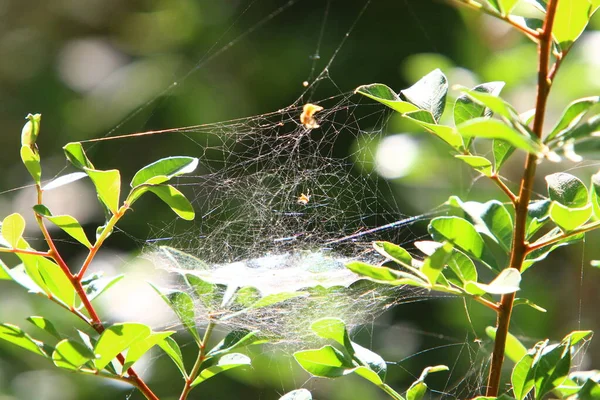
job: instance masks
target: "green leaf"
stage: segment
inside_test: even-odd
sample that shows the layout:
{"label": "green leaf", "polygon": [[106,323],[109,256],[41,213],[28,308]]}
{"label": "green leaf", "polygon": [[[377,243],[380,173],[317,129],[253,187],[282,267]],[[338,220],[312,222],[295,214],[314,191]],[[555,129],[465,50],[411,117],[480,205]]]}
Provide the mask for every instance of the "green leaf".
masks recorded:
{"label": "green leaf", "polygon": [[420,375],[419,379],[412,383],[407,392],[407,400],[421,400],[424,396],[428,388],[424,381],[429,374],[432,373],[450,370],[447,366],[443,365],[434,366],[425,368]]}
{"label": "green leaf", "polygon": [[289,392],[278,399],[280,400],[311,400],[313,399],[310,391],[302,388],[303,389],[297,389]]}
{"label": "green leaf", "polygon": [[88,168],[84,168],[84,170],[88,175],[94,184],[99,199],[113,214],[117,213],[119,206],[119,201],[121,185],[120,172],[117,170],[111,170],[101,171]]}
{"label": "green leaf", "polygon": [[[456,100],[454,108],[454,121],[457,126],[462,123],[473,118],[484,117],[488,117],[491,115],[491,111],[484,106],[472,100],[467,94],[463,93]],[[495,96],[499,95],[505,84],[504,82],[487,82],[479,85],[473,88],[471,92],[489,93]]]}
{"label": "green leaf", "polygon": [[333,378],[344,375],[348,369],[352,369],[354,365],[346,359],[340,351],[329,345],[327,345],[318,349],[298,351],[294,353],[294,357],[301,367],[311,374],[315,376]]}
{"label": "green leaf", "polygon": [[163,183],[177,176],[193,172],[196,168],[198,164],[198,158],[180,156],[178,157],[170,157],[159,160],[144,167],[135,174],[130,184],[131,187],[133,188],[142,184],[146,184],[150,182],[154,185]]}
{"label": "green leaf", "polygon": [[138,323],[117,323],[107,328],[100,336],[94,348],[94,352],[97,357],[94,361],[95,366],[100,370],[105,368],[116,356],[137,342],[145,340],[151,333],[151,329],[146,325]]}
{"label": "green leaf", "polygon": [[154,193],[174,211],[179,217],[185,220],[194,220],[195,214],[192,205],[183,194],[174,187],[170,185],[166,185],[162,186],[153,186],[148,188],[148,190]]}
{"label": "green leaf", "polygon": [[448,266],[461,281],[463,284],[469,281],[477,281],[478,275],[475,265],[471,259],[463,253],[456,249],[455,248],[448,262]]}
{"label": "green leaf", "polygon": [[259,331],[251,331],[241,328],[232,331],[227,334],[224,339],[207,353],[207,356],[212,357],[226,353],[236,349],[246,347],[255,344],[265,343],[267,341],[259,336]]}
{"label": "green leaf", "polygon": [[74,307],[76,296],[76,292],[70,280],[56,263],[42,256],[25,254],[18,254],[19,258],[23,261],[24,266],[28,276],[49,296],[55,297],[70,307]]}
{"label": "green leaf", "polygon": [[581,98],[569,104],[561,117],[545,140],[546,143],[562,136],[568,137],[569,134],[580,121],[590,108],[600,101],[600,96],[592,96],[594,97]]}
{"label": "green leaf", "polygon": [[376,353],[354,342],[351,342],[352,353],[351,354],[354,358],[360,362],[360,364],[366,367],[377,375],[377,378],[364,376],[358,371],[354,371],[377,385],[382,384],[385,380],[387,372],[387,365],[384,359]]}
{"label": "green leaf", "polygon": [[352,353],[353,351],[351,342],[347,332],[345,323],[341,319],[335,318],[323,318],[315,321],[311,324],[311,330],[317,334],[321,338],[334,340]]}
{"label": "green leaf", "polygon": [[562,135],[557,139],[559,144],[566,142],[568,143],[575,140],[588,138],[593,136],[597,136],[597,133],[600,132],[600,115],[595,115],[583,123],[578,125]]}
{"label": "green leaf", "polygon": [[71,142],[63,147],[66,157],[75,167],[82,170],[86,169],[90,169],[94,170],[95,168],[86,155],[82,145],[80,142]]}
{"label": "green leaf", "polygon": [[548,393],[561,384],[567,378],[571,364],[571,355],[569,343],[560,343],[562,344],[549,346],[545,347],[536,363],[534,360],[535,372],[535,390],[537,398],[542,398]]}
{"label": "green leaf", "polygon": [[486,109],[490,115],[493,111],[493,113],[504,118],[508,121],[513,121],[518,122],[518,115],[514,108],[507,103],[497,95],[490,93],[474,90],[463,89],[462,92],[477,103],[478,103],[482,110],[481,115],[476,117],[483,117]]}
{"label": "green leaf", "polygon": [[549,175],[545,177],[547,183],[548,191],[550,199],[568,207],[577,208],[585,207],[588,202],[588,191],[584,183],[576,177],[567,173],[561,173],[563,172]]}
{"label": "green leaf", "polygon": [[23,126],[21,134],[21,146],[33,147],[35,146],[37,139],[39,135],[41,120],[41,114],[28,114],[26,117],[27,121],[25,125]]}
{"label": "green leaf", "polygon": [[21,159],[24,165],[30,174],[36,184],[40,184],[41,180],[41,166],[39,153],[36,152],[33,147],[27,146],[22,146],[20,152]]}
{"label": "green leaf", "polygon": [[96,277],[95,279],[82,282],[87,295],[89,301],[92,301],[98,297],[106,291],[125,277],[124,273],[113,277]]}
{"label": "green leaf", "polygon": [[132,343],[128,350],[123,368],[124,371],[128,369],[132,366],[148,351],[154,346],[162,342],[167,338],[171,336],[176,331],[167,331],[161,332],[152,333],[144,339]]}
{"label": "green leaf", "polygon": [[393,285],[400,285],[404,284],[421,287],[430,287],[429,283],[418,276],[389,268],[385,267],[372,265],[358,261],[353,261],[346,264],[346,267],[358,275],[364,276],[378,282],[381,282]]}
{"label": "green leaf", "polygon": [[448,83],[446,77],[438,68],[431,72],[422,78],[411,87],[400,92],[400,97],[409,102],[417,106],[419,109],[428,111],[433,116],[436,123],[440,120],[444,110],[448,88]]}
{"label": "green leaf", "polygon": [[402,100],[400,98],[392,89],[385,85],[376,83],[376,84],[365,85],[358,87],[354,92],[363,95],[381,103],[402,114],[419,110],[419,108],[413,104]]}
{"label": "green leaf", "polygon": [[494,171],[499,172],[501,168],[504,163],[514,152],[515,148],[509,143],[507,141],[495,139],[493,142],[494,166]]}
{"label": "green leaf", "polygon": [[181,373],[185,379],[187,375],[185,368],[181,351],[179,346],[175,340],[170,337],[166,337],[164,341],[157,343],[161,348],[171,359],[175,364]]}
{"label": "green leaf", "polygon": [[390,260],[409,270],[413,274],[417,276],[423,281],[427,281],[427,277],[417,268],[413,267],[413,259],[411,255],[403,248],[399,246],[389,242],[383,241],[377,241],[373,243],[373,248],[380,254]]}
{"label": "green leaf", "polygon": [[57,367],[72,370],[77,370],[91,360],[95,359],[95,354],[83,344],[79,342],[67,339],[64,339],[57,344],[52,355],[52,360]]}
{"label": "green leaf", "polygon": [[513,227],[511,215],[503,204],[496,200],[492,200],[485,203],[473,202],[475,201],[462,202],[457,196],[453,196],[449,199],[449,203],[455,204],[463,210],[467,215],[470,221],[479,233],[488,237],[500,246],[504,252],[508,253],[511,247],[513,231]]}
{"label": "green leaf", "polygon": [[466,220],[462,218],[451,216],[446,217],[439,217],[432,220],[427,228],[434,240],[439,241],[446,240],[478,259],[482,258],[484,247],[484,243],[482,238],[473,225]]}
{"label": "green leaf", "polygon": [[530,137],[518,131],[512,127],[496,119],[476,118],[460,124],[457,128],[460,134],[465,138],[478,137],[489,139],[496,139],[505,141],[515,147],[533,154],[539,154],[542,149],[541,145],[536,141]]}
{"label": "green leaf", "polygon": [[17,213],[13,213],[4,218],[2,222],[1,229],[0,231],[2,236],[8,243],[13,248],[20,248],[22,243],[23,234],[25,230],[25,219],[21,215]]}
{"label": "green leaf", "polygon": [[85,172],[76,172],[72,173],[54,179],[43,186],[42,189],[44,192],[51,190],[64,186],[79,180],[88,176]]}
{"label": "green leaf", "polygon": [[497,1],[500,6],[500,10],[503,15],[508,15],[516,5],[519,1],[520,0],[494,0]]}
{"label": "green leaf", "polygon": [[[513,335],[509,332],[506,339],[505,355],[512,361],[515,363],[519,362],[527,353],[526,347]],[[493,340],[497,339],[496,338],[496,328],[494,327],[488,326],[485,331],[488,336]]]}
{"label": "green leaf", "polygon": [[577,38],[581,35],[588,23],[592,15],[598,6],[596,5],[593,6],[591,0],[572,0],[568,1],[563,1],[559,2],[556,11],[552,33],[555,40],[563,52],[571,47]]}
{"label": "green leaf", "polygon": [[485,284],[477,282],[469,282],[464,286],[468,293],[475,295],[481,295],[486,293],[493,294],[503,294],[514,293],[520,289],[521,274],[516,268],[506,268],[500,272],[496,278],[490,284]]}
{"label": "green leaf", "polygon": [[534,303],[528,299],[522,298],[515,298],[513,305],[515,307],[521,305],[526,305],[538,311],[543,312],[547,312],[547,310]]}
{"label": "green leaf", "polygon": [[26,333],[18,327],[12,324],[0,323],[0,339],[7,341],[15,345],[30,351],[36,354],[40,355],[44,357],[49,357],[44,350],[44,344],[41,342],[32,338]]}
{"label": "green leaf", "polygon": [[89,249],[92,247],[92,246],[83,229],[77,220],[73,217],[69,215],[64,215],[52,216],[47,208],[42,205],[34,206],[34,211],[47,219],[58,227],[70,236]]}
{"label": "green leaf", "polygon": [[152,287],[175,313],[179,319],[194,338],[198,344],[202,341],[196,328],[194,308],[194,303],[190,295],[184,292],[173,290],[160,289],[150,283]]}
{"label": "green leaf", "polygon": [[209,305],[213,299],[217,294],[217,285],[205,281],[193,274],[184,274],[184,278],[189,288],[192,289],[199,299],[204,305]]}
{"label": "green leaf", "polygon": [[480,156],[466,155],[455,155],[455,157],[463,161],[477,171],[481,173],[486,176],[490,177],[492,174],[492,162],[485,158]]}
{"label": "green leaf", "polygon": [[234,368],[251,365],[251,361],[249,357],[243,354],[235,353],[227,354],[220,358],[216,364],[205,369],[201,370],[196,379],[192,382],[191,387],[197,386],[199,384],[207,380],[220,373]]}
{"label": "green leaf", "polygon": [[300,297],[306,297],[310,294],[307,292],[297,291],[299,292],[285,292],[270,294],[261,298],[249,307],[251,309],[255,309],[267,307],[295,298]]}
{"label": "green leaf", "polygon": [[592,205],[590,204],[580,208],[569,208],[555,201],[553,201],[550,208],[550,219],[565,232],[569,232],[575,230],[589,220],[592,215]]}
{"label": "green leaf", "polygon": [[534,359],[535,351],[531,354],[527,354],[518,361],[514,367],[511,376],[511,380],[513,392],[517,400],[523,400],[534,386],[534,370],[532,367]]}
{"label": "green leaf", "polygon": [[62,337],[55,327],[53,323],[49,320],[43,317],[39,316],[31,316],[26,319],[37,327],[45,331],[54,337],[60,340],[62,339]]}
{"label": "green leaf", "polygon": [[530,202],[528,206],[527,225],[527,238],[530,238],[534,234],[548,221],[549,217],[549,213],[551,201],[547,199],[543,200]]}
{"label": "green leaf", "polygon": [[0,280],[13,280],[13,279],[10,273],[10,270],[2,260],[0,260]]}
{"label": "green leaf", "polygon": [[452,254],[453,246],[449,243],[445,243],[436,249],[433,254],[425,259],[421,268],[421,272],[426,276],[431,284],[434,285],[436,284],[441,273],[443,269],[446,265],[448,261]]}
{"label": "green leaf", "polygon": [[[463,138],[456,129],[450,126],[436,124],[428,111],[417,111],[415,112],[405,114],[404,117],[424,128],[431,133],[437,136],[455,149],[462,152],[464,149],[464,145]],[[429,122],[425,117],[429,117]]]}

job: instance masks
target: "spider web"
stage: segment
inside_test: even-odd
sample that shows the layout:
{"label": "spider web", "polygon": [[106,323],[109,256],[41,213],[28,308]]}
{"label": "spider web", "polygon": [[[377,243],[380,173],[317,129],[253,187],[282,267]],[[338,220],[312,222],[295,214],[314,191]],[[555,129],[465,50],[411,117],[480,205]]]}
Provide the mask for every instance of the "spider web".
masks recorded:
{"label": "spider web", "polygon": [[[153,223],[150,237],[143,241],[145,256],[151,258],[157,267],[173,272],[193,274],[221,286],[223,297],[230,290],[249,284],[265,295],[277,292],[307,289],[310,295],[290,299],[276,306],[242,313],[239,307],[196,299],[196,316],[200,325],[206,323],[209,316],[219,315],[222,329],[243,328],[260,331],[291,346],[305,346],[316,340],[309,329],[310,322],[323,317],[342,318],[358,337],[365,336],[374,344],[384,341],[379,331],[394,330],[394,324],[375,319],[384,312],[383,321],[393,312],[392,306],[410,307],[423,302],[454,301],[409,288],[382,288],[359,280],[343,267],[350,260],[381,262],[371,244],[372,240],[387,240],[400,245],[427,238],[414,226],[444,212],[443,206],[417,216],[407,216],[398,201],[394,186],[380,175],[375,161],[378,144],[385,135],[390,114],[379,105],[368,102],[336,84],[334,60],[371,2],[367,0],[324,66],[317,75],[321,41],[327,27],[330,2],[324,4],[315,56],[307,80],[308,86],[293,104],[273,112],[229,121],[118,136],[117,130],[140,111],[149,108],[155,101],[144,105],[104,137],[89,142],[138,140],[148,147],[160,145],[160,138],[167,134],[186,139],[185,154],[199,158],[199,166],[195,174],[179,177],[175,184],[191,201],[196,211],[196,219],[190,223],[174,219],[163,224]],[[445,398],[466,398],[484,387],[489,354],[489,342],[475,342],[475,328],[469,319],[464,337],[445,336],[434,331],[422,331],[409,324],[398,329],[406,337],[430,337],[426,345],[409,347],[411,352],[389,363],[417,379],[420,372],[407,364],[430,353],[445,354],[437,361],[456,360],[446,381],[432,388],[442,388],[433,395]],[[231,48],[241,38],[257,30],[298,1],[291,1],[267,15],[238,38],[200,60],[190,72],[157,96],[160,100],[208,62]],[[320,127],[312,129],[299,122],[303,107],[308,102],[324,107],[314,115]],[[316,379],[295,383],[296,387],[316,387]],[[172,288],[187,290],[181,283],[172,282]],[[331,91],[336,95],[319,98],[320,93]],[[465,303],[467,317],[471,313]]]}

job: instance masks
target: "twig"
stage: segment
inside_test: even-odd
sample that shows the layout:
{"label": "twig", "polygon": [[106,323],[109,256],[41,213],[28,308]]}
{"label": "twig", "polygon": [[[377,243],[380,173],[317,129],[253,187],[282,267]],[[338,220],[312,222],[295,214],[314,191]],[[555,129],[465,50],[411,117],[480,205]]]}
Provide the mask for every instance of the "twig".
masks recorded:
{"label": "twig", "polygon": [[497,173],[495,173],[488,177],[507,195],[514,205],[516,205],[518,201],[518,197],[506,186]]}
{"label": "twig", "polygon": [[204,335],[202,340],[199,345],[199,350],[197,358],[191,371],[189,375],[185,380],[185,384],[181,394],[178,400],[186,400],[188,396],[192,389],[192,384],[196,378],[200,370],[202,364],[206,359],[206,347],[216,323],[211,319],[208,324]]}
{"label": "twig", "polygon": [[594,230],[600,227],[600,220],[592,223],[582,226],[574,230],[567,232],[562,233],[552,238],[542,241],[538,241],[528,245],[526,252],[528,254],[536,250],[547,246],[576,235],[582,233]]}

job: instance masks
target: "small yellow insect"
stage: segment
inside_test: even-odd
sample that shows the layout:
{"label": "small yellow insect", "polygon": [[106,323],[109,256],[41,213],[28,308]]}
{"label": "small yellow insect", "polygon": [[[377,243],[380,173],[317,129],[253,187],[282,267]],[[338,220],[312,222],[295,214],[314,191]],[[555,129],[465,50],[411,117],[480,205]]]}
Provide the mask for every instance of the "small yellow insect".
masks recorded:
{"label": "small yellow insect", "polygon": [[323,110],[323,107],[310,103],[306,103],[303,108],[303,111],[300,117],[300,122],[308,129],[314,129],[319,127],[318,123],[314,117],[314,114],[318,112]]}
{"label": "small yellow insect", "polygon": [[310,192],[311,191],[307,190],[307,194],[303,193],[298,197],[297,202],[297,203],[302,205],[306,205],[309,203],[310,199]]}

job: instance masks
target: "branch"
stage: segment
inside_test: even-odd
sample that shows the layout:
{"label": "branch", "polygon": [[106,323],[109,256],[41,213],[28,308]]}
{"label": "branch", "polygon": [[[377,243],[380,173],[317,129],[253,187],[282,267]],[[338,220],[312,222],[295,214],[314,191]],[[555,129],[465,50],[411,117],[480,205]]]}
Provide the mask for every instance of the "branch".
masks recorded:
{"label": "branch", "polygon": [[[558,0],[548,0],[547,12],[543,27],[538,37],[538,79],[536,105],[536,112],[533,127],[533,131],[538,138],[542,137],[544,119],[546,110],[548,96],[552,82],[549,78],[549,64],[552,47],[552,31]],[[509,266],[520,271],[529,248],[526,241],[526,225],[527,213],[536,171],[537,156],[533,154],[528,154],[515,211],[515,227],[513,235],[513,246]],[[497,329],[491,363],[486,396],[494,397],[498,395],[506,342],[508,334],[515,295],[515,292],[501,296],[500,309],[497,316]]]}
{"label": "branch", "polygon": [[481,4],[471,0],[446,0],[452,3],[467,7],[468,8],[479,11],[502,20],[506,22],[518,30],[526,35],[535,42],[540,38],[540,34],[536,31],[526,26],[523,26],[513,19],[512,19],[510,15],[505,15],[501,14],[496,11],[483,6]]}
{"label": "branch", "polygon": [[498,174],[495,173],[488,177],[507,195],[514,205],[516,205],[518,201],[518,197],[506,186]]}
{"label": "branch", "polygon": [[574,230],[568,232],[564,232],[552,238],[542,241],[537,241],[532,244],[528,245],[526,253],[528,254],[531,252],[547,246],[576,235],[590,231],[594,230],[600,227],[600,220],[592,223],[582,226]]}
{"label": "branch", "polygon": [[192,389],[191,385],[194,381],[200,371],[201,364],[206,360],[206,346],[209,339],[216,324],[211,318],[206,329],[202,340],[200,343],[198,356],[191,371],[189,375],[185,380],[185,384],[181,394],[178,400],[186,400],[188,396]]}

